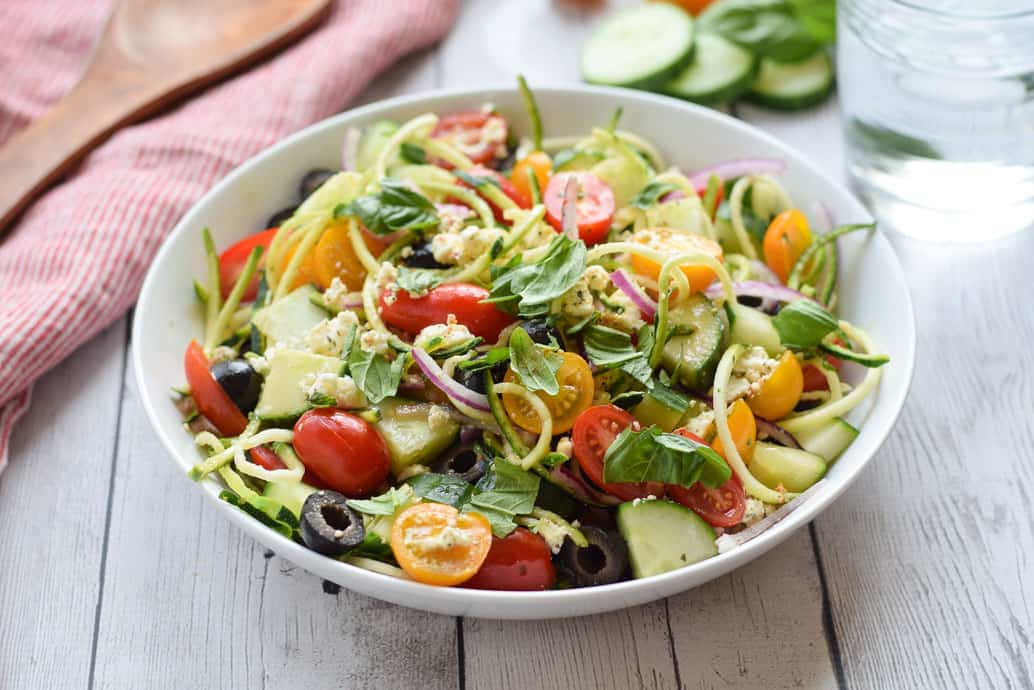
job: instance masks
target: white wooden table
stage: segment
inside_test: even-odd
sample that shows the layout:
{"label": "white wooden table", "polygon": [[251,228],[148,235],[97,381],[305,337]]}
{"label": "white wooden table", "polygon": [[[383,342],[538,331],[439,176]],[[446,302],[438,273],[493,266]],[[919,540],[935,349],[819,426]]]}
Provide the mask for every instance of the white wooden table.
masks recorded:
{"label": "white wooden table", "polygon": [[[986,246],[940,247],[894,239],[910,282],[918,320],[918,362],[911,395],[892,437],[854,487],[811,525],[764,558],[706,586],[647,606],[592,618],[522,623],[456,619],[408,610],[350,593],[325,593],[321,581],[265,550],[227,524],[167,458],[146,422],[127,363],[128,319],[122,319],[39,383],[31,411],[14,438],[10,466],[0,481],[0,688],[66,688],[540,688],[1032,688],[1034,670],[1034,379],[1029,364],[1034,321],[1031,299],[1034,233]],[[362,97],[363,102],[440,87],[511,82],[519,70],[534,84],[572,83],[588,19],[543,0],[483,0],[466,4],[458,25],[442,45],[396,66]],[[733,113],[796,146],[838,179],[843,175],[838,108],[834,102],[805,114],[777,115],[744,106]]]}

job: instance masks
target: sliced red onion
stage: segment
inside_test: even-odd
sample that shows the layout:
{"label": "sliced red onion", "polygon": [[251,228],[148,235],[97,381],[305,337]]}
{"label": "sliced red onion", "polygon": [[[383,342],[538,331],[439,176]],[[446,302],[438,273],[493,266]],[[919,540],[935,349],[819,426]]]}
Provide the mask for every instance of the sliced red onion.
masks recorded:
{"label": "sliced red onion", "polygon": [[471,408],[484,412],[491,412],[486,396],[463,386],[447,375],[428,353],[418,348],[414,348],[409,352],[414,361],[428,380],[452,399]]}
{"label": "sliced red onion", "polygon": [[789,502],[785,504],[766,517],[746,529],[734,534],[724,534],[716,540],[716,545],[720,554],[725,553],[756,537],[769,529],[782,520],[799,507],[809,498],[819,491],[821,487],[828,483],[828,479],[821,479]]}
{"label": "sliced red onion", "polygon": [[577,467],[570,462],[566,462],[552,469],[548,480],[561,487],[577,499],[586,504],[604,506],[619,505],[622,501],[616,497],[599,491],[592,487],[585,481]]}
{"label": "sliced red onion", "polygon": [[461,204],[449,203],[436,203],[435,206],[436,210],[441,214],[446,214],[454,216],[462,220],[472,217],[474,214],[473,210],[466,206]]}
{"label": "sliced red onion", "polygon": [[781,173],[785,168],[785,162],[778,159],[755,158],[729,160],[710,165],[695,172],[688,178],[695,188],[705,188],[711,175],[716,175],[724,181],[750,174]]}
{"label": "sliced red onion", "polygon": [[361,135],[359,130],[351,126],[345,131],[342,155],[342,169],[346,171],[355,171],[357,168],[357,156],[358,146]]}
{"label": "sliced red onion", "polygon": [[572,175],[568,180],[564,192],[561,216],[561,226],[564,234],[574,240],[579,239],[577,211],[577,200],[579,191],[579,187],[577,177]]}
{"label": "sliced red onion", "polygon": [[[739,297],[755,297],[764,300],[774,300],[780,302],[791,302],[801,299],[815,300],[800,292],[779,284],[771,284],[758,281],[741,281],[733,283],[733,291]],[[723,295],[722,284],[714,283],[705,290],[706,296],[713,299]]]}
{"label": "sliced red onion", "polygon": [[784,446],[796,449],[801,449],[801,446],[793,434],[777,424],[760,417],[755,417],[756,425],[759,439],[771,439]]}
{"label": "sliced red onion", "polygon": [[664,203],[670,202],[686,198],[686,194],[680,189],[676,189],[663,195],[659,199],[659,203],[663,204]]}
{"label": "sliced red onion", "polygon": [[617,269],[609,275],[610,279],[636,306],[647,321],[652,321],[657,311],[657,304],[648,296],[641,289],[628,275],[623,269]]}

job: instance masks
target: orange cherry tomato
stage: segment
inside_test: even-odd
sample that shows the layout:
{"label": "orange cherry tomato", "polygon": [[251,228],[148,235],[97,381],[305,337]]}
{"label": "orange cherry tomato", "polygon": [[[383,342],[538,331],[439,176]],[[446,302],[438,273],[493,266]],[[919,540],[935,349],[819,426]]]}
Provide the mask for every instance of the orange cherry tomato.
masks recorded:
{"label": "orange cherry tomato", "polygon": [[812,235],[806,217],[796,208],[779,213],[770,223],[763,240],[763,252],[766,263],[784,284],[786,282],[793,267],[801,255],[812,242]]}
{"label": "orange cherry tomato", "polygon": [[510,178],[515,188],[529,203],[534,198],[532,192],[531,185],[528,175],[530,169],[533,173],[538,183],[540,198],[547,188],[552,165],[551,157],[543,151],[533,151],[514,165]]}
{"label": "orange cherry tomato", "polygon": [[[571,429],[579,415],[591,405],[594,392],[594,383],[591,370],[587,362],[576,354],[566,351],[561,353],[564,360],[556,375],[560,390],[556,395],[550,395],[541,390],[534,393],[544,402],[550,413],[553,424],[552,435],[561,434]],[[522,396],[510,394],[503,394],[502,401],[508,416],[521,428],[536,433],[541,432],[541,421],[534,407]],[[504,378],[506,382],[517,383],[517,375],[509,368]]]}
{"label": "orange cherry tomato", "polygon": [[208,360],[201,346],[196,340],[192,340],[188,346],[184,359],[185,375],[197,408],[223,435],[236,436],[243,432],[247,424],[247,419],[211,373]]}
{"label": "orange cherry tomato", "polygon": [[[724,252],[719,244],[701,235],[679,231],[669,228],[659,227],[641,229],[632,234],[631,240],[669,256],[695,251],[700,251],[721,262]],[[713,270],[706,266],[689,262],[679,267],[688,279],[692,292],[702,291],[715,280],[716,276]],[[655,279],[659,276],[661,266],[655,262],[639,255],[631,254],[632,269],[637,273]]]}
{"label": "orange cherry tomato", "polygon": [[[749,406],[742,399],[738,399],[732,405],[728,413],[727,418],[730,434],[738,452],[744,462],[749,462],[755,449],[757,432],[755,417]],[[716,437],[711,447],[724,458],[724,450],[720,439]]]}
{"label": "orange cherry tomato", "polygon": [[[312,284],[316,282],[315,272],[313,258],[313,254],[311,253],[298,267],[290,288],[292,290],[307,284]],[[280,266],[280,276],[282,277],[287,269],[297,249],[298,244],[286,251]]]}
{"label": "orange cherry tomato", "polygon": [[[311,262],[313,276],[322,289],[327,289],[335,276],[351,291],[360,290],[366,275],[365,269],[356,253],[351,241],[348,223],[343,223],[331,227],[324,232],[313,251]],[[366,230],[362,230],[363,242],[376,258],[387,246],[380,240]]]}
{"label": "orange cherry tomato", "polygon": [[462,513],[452,506],[429,502],[413,505],[401,513],[394,521],[391,532],[390,545],[398,563],[409,576],[420,582],[433,585],[450,586],[462,583],[475,575],[487,557],[492,545],[491,524],[480,514],[469,512]]}
{"label": "orange cherry tomato", "polygon": [[[227,248],[219,257],[220,289],[224,300],[228,297],[243,270],[252,251],[255,246],[261,246],[267,250],[279,228],[271,228],[264,231],[248,237]],[[256,272],[242,297],[242,302],[252,301],[256,298],[259,278]],[[260,269],[264,264],[265,258],[263,254],[259,261]]]}
{"label": "orange cherry tomato", "polygon": [[757,415],[765,419],[773,421],[781,419],[791,412],[800,400],[804,385],[804,379],[802,369],[797,359],[790,351],[783,354],[776,369],[763,381],[757,393],[747,401],[748,406]]}

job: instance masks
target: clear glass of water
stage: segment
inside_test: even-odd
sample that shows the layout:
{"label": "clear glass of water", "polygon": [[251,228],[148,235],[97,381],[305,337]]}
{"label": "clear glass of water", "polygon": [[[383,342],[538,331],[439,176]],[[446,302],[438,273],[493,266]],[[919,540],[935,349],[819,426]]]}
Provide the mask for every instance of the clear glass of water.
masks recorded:
{"label": "clear glass of water", "polygon": [[838,4],[838,86],[841,99],[849,175],[855,187],[884,225],[917,238],[952,242],[983,241],[1034,227],[1034,0],[841,0]]}

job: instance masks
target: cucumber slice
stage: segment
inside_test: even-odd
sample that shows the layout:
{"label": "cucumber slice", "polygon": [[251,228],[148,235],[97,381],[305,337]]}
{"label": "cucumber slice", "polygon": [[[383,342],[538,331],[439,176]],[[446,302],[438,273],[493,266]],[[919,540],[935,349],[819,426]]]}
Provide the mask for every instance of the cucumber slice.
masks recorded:
{"label": "cucumber slice", "polygon": [[804,449],[822,457],[829,463],[834,462],[859,434],[859,430],[840,417],[835,417],[827,424],[817,428],[801,431],[795,434],[795,437]]}
{"label": "cucumber slice", "polygon": [[682,71],[692,58],[694,45],[694,21],[688,13],[669,4],[653,3],[630,7],[609,16],[596,28],[583,48],[581,59],[581,73],[584,80],[591,83],[624,87],[649,89],[661,87]]}
{"label": "cucumber slice", "polygon": [[662,350],[661,366],[673,376],[677,376],[680,383],[690,391],[705,393],[710,386],[719,360],[722,354],[725,335],[725,326],[712,302],[702,295],[694,295],[684,303],[670,311],[669,320],[671,327],[690,331],[685,335],[676,335],[670,338]]}
{"label": "cucumber slice", "polygon": [[831,61],[826,51],[822,50],[802,62],[788,63],[781,63],[768,59],[761,59],[758,75],[747,95],[748,100],[772,108],[788,110],[803,109],[821,102],[832,92],[834,81],[834,73]]}
{"label": "cucumber slice", "polygon": [[780,486],[791,492],[803,492],[824,476],[827,470],[827,464],[822,457],[810,452],[763,442],[758,442],[749,465],[750,472],[760,481],[767,486],[774,489]]}
{"label": "cucumber slice", "polygon": [[262,422],[271,426],[289,426],[310,407],[305,390],[302,385],[302,380],[310,375],[314,377],[322,373],[343,374],[346,362],[340,359],[294,350],[279,350],[269,362],[269,369],[255,413]]}
{"label": "cucumber slice", "polygon": [[652,394],[645,395],[644,399],[629,411],[645,428],[654,424],[666,432],[670,432],[678,426],[685,409],[675,409],[665,404],[665,402]]}
{"label": "cucumber slice", "polygon": [[757,60],[750,51],[717,35],[700,33],[696,38],[693,60],[681,73],[663,87],[662,91],[668,95],[703,104],[712,104],[733,101],[749,90],[757,72]]}
{"label": "cucumber slice", "polygon": [[302,507],[308,496],[318,489],[303,482],[267,482],[263,490],[262,495],[277,502],[292,513],[296,518],[300,519]]}
{"label": "cucumber slice", "polygon": [[766,314],[758,310],[737,303],[729,302],[727,306],[731,325],[730,332],[730,340],[732,344],[755,345],[764,348],[770,357],[776,357],[784,350],[778,333],[772,323],[772,319]]}
{"label": "cucumber slice", "polygon": [[402,398],[389,398],[382,401],[379,406],[382,417],[374,426],[384,439],[391,455],[391,471],[396,476],[405,469],[413,464],[424,463],[437,457],[456,440],[459,430],[459,424],[451,419],[440,421],[433,426],[428,421],[432,405],[428,403],[413,401]]}
{"label": "cucumber slice", "polygon": [[298,288],[274,303],[257,311],[251,321],[266,338],[266,347],[288,344],[305,336],[312,327],[327,318],[327,312],[315,305],[313,300],[321,297],[319,291],[309,284]]}
{"label": "cucumber slice", "polygon": [[715,532],[711,526],[690,509],[666,500],[650,500],[624,503],[618,507],[616,517],[619,530],[627,543],[634,578],[642,578],[678,569],[716,555]]}

